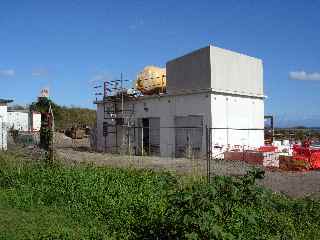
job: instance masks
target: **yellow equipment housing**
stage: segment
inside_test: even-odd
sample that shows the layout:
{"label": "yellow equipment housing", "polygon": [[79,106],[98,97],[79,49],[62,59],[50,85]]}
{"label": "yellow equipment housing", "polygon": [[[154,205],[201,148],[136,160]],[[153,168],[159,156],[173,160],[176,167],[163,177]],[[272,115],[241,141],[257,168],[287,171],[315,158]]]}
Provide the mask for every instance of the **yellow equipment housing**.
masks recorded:
{"label": "yellow equipment housing", "polygon": [[136,85],[136,89],[138,90],[145,95],[149,95],[163,93],[166,91],[166,70],[165,68],[161,68],[154,66],[146,66],[137,76]]}

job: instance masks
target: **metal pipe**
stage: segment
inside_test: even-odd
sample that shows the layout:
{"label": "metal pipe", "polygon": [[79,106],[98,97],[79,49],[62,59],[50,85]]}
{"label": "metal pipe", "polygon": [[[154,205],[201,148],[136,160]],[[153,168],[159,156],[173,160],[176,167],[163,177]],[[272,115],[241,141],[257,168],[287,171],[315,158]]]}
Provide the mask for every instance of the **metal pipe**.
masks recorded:
{"label": "metal pipe", "polygon": [[143,129],[143,123],[142,125],[142,129],[141,127],[142,131],[141,137],[142,136],[141,138],[142,142],[142,146],[141,144],[142,148],[142,157],[144,154],[144,145],[143,136],[144,138]]}
{"label": "metal pipe", "polygon": [[3,134],[4,136],[3,131],[3,116],[0,116],[1,120],[1,149],[3,152],[4,148],[4,137]]}
{"label": "metal pipe", "polygon": [[121,71],[121,76],[120,80],[121,84],[121,112],[123,118],[123,109],[124,105],[123,92],[123,75]]}

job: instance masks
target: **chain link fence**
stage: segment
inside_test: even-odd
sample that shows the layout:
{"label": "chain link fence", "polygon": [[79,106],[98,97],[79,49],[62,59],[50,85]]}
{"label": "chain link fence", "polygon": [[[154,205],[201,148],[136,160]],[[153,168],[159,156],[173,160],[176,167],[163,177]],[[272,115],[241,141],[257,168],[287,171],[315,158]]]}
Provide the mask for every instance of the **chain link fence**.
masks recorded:
{"label": "chain link fence", "polygon": [[118,126],[104,126],[104,136],[99,135],[96,129],[92,129],[89,137],[91,153],[86,153],[82,152],[80,156],[74,156],[75,152],[65,149],[63,152],[64,157],[71,160],[81,161],[86,159],[88,161],[103,165],[118,166],[128,166],[140,168],[149,168],[157,170],[166,170],[175,172],[181,174],[189,173],[200,176],[205,176],[206,161],[204,127],[152,127],[130,126],[120,125]]}

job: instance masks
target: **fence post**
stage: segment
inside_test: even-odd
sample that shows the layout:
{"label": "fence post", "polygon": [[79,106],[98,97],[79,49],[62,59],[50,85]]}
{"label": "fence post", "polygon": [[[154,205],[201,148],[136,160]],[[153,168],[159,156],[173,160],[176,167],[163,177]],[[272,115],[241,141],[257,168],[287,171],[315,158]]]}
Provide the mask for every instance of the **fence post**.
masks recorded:
{"label": "fence post", "polygon": [[210,152],[209,154],[210,150],[209,143],[210,145],[209,138],[209,129],[207,125],[206,126],[206,152],[207,168],[207,182],[210,183]]}
{"label": "fence post", "polygon": [[149,136],[148,143],[148,151],[147,155],[149,155],[150,157],[151,153],[151,143],[150,138],[151,134],[150,121],[149,123],[148,132]]}
{"label": "fence post", "polygon": [[131,152],[130,149],[130,132],[129,125],[128,123],[127,130],[127,143],[128,149],[127,150],[127,154],[131,155],[130,152]]}
{"label": "fence post", "polygon": [[2,119],[1,124],[1,149],[3,152],[4,148],[4,124],[2,116],[1,117],[1,121]]}
{"label": "fence post", "polygon": [[143,140],[144,136],[143,129],[143,125],[141,129],[142,130],[141,133],[141,151],[142,155],[141,153],[142,157],[144,154],[144,144]]}

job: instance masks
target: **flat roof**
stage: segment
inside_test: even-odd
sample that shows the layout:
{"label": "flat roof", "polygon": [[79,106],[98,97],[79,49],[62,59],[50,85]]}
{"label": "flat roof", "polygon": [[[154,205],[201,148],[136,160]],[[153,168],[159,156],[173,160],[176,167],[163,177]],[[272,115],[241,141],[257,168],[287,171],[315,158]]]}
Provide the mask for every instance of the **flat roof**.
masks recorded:
{"label": "flat roof", "polygon": [[[206,93],[210,93],[210,90],[206,89],[205,90],[187,91],[176,93],[170,93],[172,94],[164,93],[160,94],[144,95],[133,97],[129,99],[124,98],[124,102],[142,100],[146,100],[150,99],[168,97],[186,95],[197,94]],[[115,96],[108,96],[106,99],[94,101],[93,103],[96,104],[100,104],[108,102],[110,102],[110,100]],[[121,101],[121,97],[118,97],[117,102]]]}
{"label": "flat roof", "polygon": [[27,109],[8,109],[7,112],[16,112],[23,113],[27,113],[30,111]]}
{"label": "flat roof", "polygon": [[4,104],[3,103],[5,104],[13,102],[13,100],[5,99],[1,99],[0,97],[0,103]]}
{"label": "flat roof", "polygon": [[177,60],[184,58],[188,56],[190,56],[196,53],[206,49],[210,51],[210,49],[214,48],[222,50],[230,53],[231,54],[235,54],[250,58],[257,60],[263,61],[259,58],[254,56],[251,56],[247,54],[232,50],[220,47],[210,44],[206,46],[192,51],[184,54],[178,57],[168,60],[167,63],[176,61]]}
{"label": "flat roof", "polygon": [[[241,97],[256,98],[263,99],[267,97],[264,95],[256,95],[256,96],[239,93],[223,91],[216,91],[212,89],[201,89],[199,90],[190,90],[177,92],[168,94],[168,93],[148,95],[138,96],[134,98],[128,99],[124,98],[124,102],[133,101],[140,101],[152,99],[157,98],[172,97],[176,96],[191,95],[201,94],[206,93],[208,94],[221,95],[236,96]],[[112,95],[109,99],[99,100],[92,102],[95,104],[102,104],[108,102],[109,102],[112,97]],[[121,100],[120,96],[117,100],[119,103]]]}

